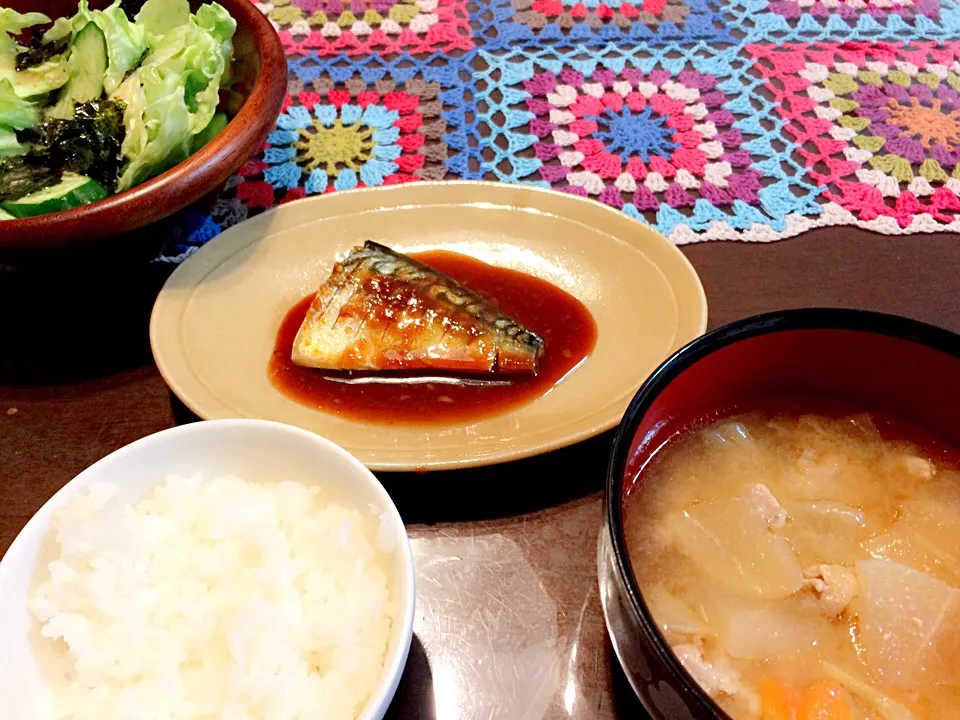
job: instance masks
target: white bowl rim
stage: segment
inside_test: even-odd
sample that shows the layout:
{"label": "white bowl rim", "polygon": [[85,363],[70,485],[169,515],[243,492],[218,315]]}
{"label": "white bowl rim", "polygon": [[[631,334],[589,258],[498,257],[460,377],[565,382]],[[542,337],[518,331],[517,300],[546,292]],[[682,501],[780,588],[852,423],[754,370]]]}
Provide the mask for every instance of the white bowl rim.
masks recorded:
{"label": "white bowl rim", "polygon": [[15,556],[27,537],[42,531],[38,527],[48,520],[55,506],[66,497],[75,492],[86,476],[95,475],[102,466],[119,458],[134,454],[141,448],[159,440],[197,432],[207,432],[215,427],[251,427],[270,428],[302,437],[341,457],[359,473],[370,481],[383,503],[384,509],[402,530],[403,542],[399,542],[397,550],[401,552],[407,588],[406,597],[398,598],[401,615],[400,631],[403,639],[385,665],[386,673],[357,719],[362,720],[381,716],[395,693],[406,662],[412,640],[416,595],[414,563],[408,535],[398,509],[380,481],[366,466],[344,448],[330,440],[313,432],[281,422],[252,418],[234,418],[202,421],[179,425],[147,435],[117,449],[93,463],[67,482],[38,509],[18,533],[0,561],[0,589],[4,585],[12,563],[6,560]]}

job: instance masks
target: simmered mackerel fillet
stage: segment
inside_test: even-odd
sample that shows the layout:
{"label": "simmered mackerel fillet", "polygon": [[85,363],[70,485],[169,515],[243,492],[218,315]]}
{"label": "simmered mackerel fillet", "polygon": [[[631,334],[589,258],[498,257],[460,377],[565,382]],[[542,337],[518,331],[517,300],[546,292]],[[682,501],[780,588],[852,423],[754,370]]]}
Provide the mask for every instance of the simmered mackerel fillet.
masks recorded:
{"label": "simmered mackerel fillet", "polygon": [[439,370],[463,373],[536,374],[544,343],[542,339],[502,313],[492,304],[442,272],[369,240],[335,265],[331,275],[318,291],[293,343],[292,360],[296,365],[335,370],[396,371]]}

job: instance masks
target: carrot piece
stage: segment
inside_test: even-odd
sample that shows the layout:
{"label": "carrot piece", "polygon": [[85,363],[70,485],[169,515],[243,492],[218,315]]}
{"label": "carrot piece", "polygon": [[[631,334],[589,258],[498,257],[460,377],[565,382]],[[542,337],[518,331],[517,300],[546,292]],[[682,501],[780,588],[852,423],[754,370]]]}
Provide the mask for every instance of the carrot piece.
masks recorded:
{"label": "carrot piece", "polygon": [[849,695],[845,689],[837,683],[829,681],[821,681],[810,686],[804,691],[800,699],[796,720],[851,720],[851,712]]}
{"label": "carrot piece", "polygon": [[761,702],[761,720],[797,720],[796,707],[799,699],[796,692],[792,687],[773,679],[765,679],[759,683],[758,690]]}

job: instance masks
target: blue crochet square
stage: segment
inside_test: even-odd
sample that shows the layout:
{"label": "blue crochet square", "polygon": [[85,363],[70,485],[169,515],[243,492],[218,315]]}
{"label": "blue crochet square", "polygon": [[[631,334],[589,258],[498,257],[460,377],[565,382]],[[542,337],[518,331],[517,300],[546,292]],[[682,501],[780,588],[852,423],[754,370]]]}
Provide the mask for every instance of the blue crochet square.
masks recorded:
{"label": "blue crochet square", "polygon": [[722,17],[724,6],[721,0],[492,0],[473,15],[481,29],[476,36],[477,44],[489,50],[517,47],[596,47],[611,44],[623,47],[658,47],[675,44],[688,48],[701,44],[735,43],[735,39],[728,31],[729,21]]}
{"label": "blue crochet square", "polygon": [[401,55],[387,59],[379,55],[351,57],[345,54],[335,57],[320,57],[315,53],[288,61],[289,70],[306,88],[319,82],[334,83],[338,88],[356,78],[370,85],[387,80],[402,87],[403,83],[415,79],[438,84],[441,90],[438,99],[442,104],[441,118],[446,124],[446,131],[442,138],[451,152],[445,162],[450,177],[457,179],[480,179],[477,142],[470,139],[476,123],[472,110],[474,106],[467,100],[473,84],[471,62],[476,52],[469,52],[457,58],[439,53],[427,56]]}
{"label": "blue crochet square", "polygon": [[481,169],[486,179],[531,184],[595,199],[652,225],[679,244],[709,238],[773,239],[785,233],[791,235],[817,224],[822,208],[818,198],[822,190],[809,180],[806,169],[794,158],[796,148],[783,138],[783,120],[759,89],[763,81],[750,74],[750,63],[721,50],[683,50],[675,46],[665,53],[610,48],[587,59],[581,51],[551,48],[516,49],[501,55],[480,50],[475,95],[477,106],[477,137],[481,139]]}
{"label": "blue crochet square", "polygon": [[960,8],[954,0],[891,0],[884,4],[854,0],[835,0],[826,3],[821,0],[736,0],[725,8],[735,33],[741,40],[741,46],[749,42],[794,42],[841,41],[896,42],[922,40],[939,41],[956,39],[960,33]]}

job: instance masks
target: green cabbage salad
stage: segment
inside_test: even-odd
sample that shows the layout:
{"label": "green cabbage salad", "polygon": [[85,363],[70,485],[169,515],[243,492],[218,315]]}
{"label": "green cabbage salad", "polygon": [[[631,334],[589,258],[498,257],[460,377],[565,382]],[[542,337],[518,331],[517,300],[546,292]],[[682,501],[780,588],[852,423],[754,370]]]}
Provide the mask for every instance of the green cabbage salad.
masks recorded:
{"label": "green cabbage salad", "polygon": [[76,15],[54,21],[40,12],[19,13],[0,6],[0,220],[33,216],[76,207],[135,186],[176,165],[201,148],[226,126],[227,117],[217,111],[220,89],[228,86],[236,22],[222,6],[213,1],[191,12],[188,0],[145,0],[134,14],[130,1],[118,0],[104,10],[89,10],[88,0],[80,0]]}

